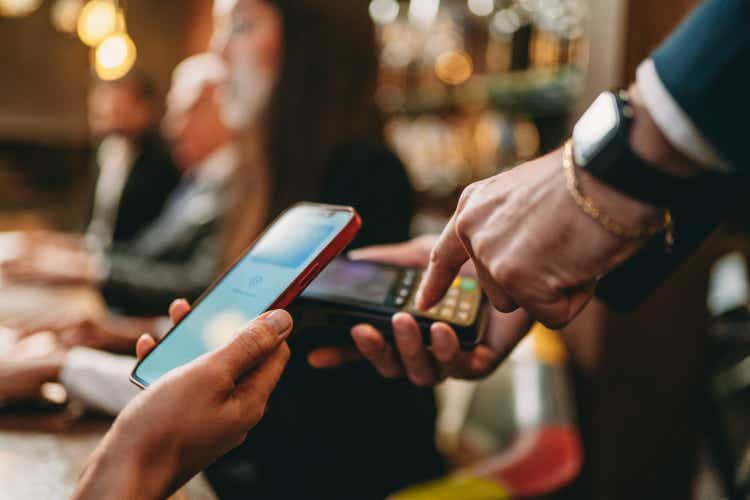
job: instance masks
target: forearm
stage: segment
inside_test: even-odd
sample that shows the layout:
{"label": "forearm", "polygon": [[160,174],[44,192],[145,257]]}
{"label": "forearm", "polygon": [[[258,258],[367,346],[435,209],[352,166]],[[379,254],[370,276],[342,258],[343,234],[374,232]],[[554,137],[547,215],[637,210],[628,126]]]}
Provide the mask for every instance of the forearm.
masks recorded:
{"label": "forearm", "polygon": [[124,440],[120,438],[116,422],[89,459],[89,462],[81,477],[73,500],[97,500],[103,498],[115,500],[127,500],[135,498],[150,500],[166,498],[171,493],[172,474],[167,463],[151,463],[142,456],[136,445],[122,445]]}

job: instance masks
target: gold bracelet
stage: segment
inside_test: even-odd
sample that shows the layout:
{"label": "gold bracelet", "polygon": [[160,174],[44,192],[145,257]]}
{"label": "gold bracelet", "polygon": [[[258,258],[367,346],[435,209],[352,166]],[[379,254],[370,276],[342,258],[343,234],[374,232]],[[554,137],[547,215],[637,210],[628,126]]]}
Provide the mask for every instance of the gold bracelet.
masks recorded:
{"label": "gold bracelet", "polygon": [[564,146],[563,155],[563,167],[565,171],[567,188],[572,197],[581,210],[595,221],[610,234],[625,240],[641,240],[648,239],[661,232],[665,231],[665,245],[667,249],[671,249],[674,243],[674,224],[670,210],[665,211],[663,221],[643,229],[639,228],[628,228],[618,223],[597,207],[593,200],[582,192],[576,174],[573,154],[572,141],[568,140]]}

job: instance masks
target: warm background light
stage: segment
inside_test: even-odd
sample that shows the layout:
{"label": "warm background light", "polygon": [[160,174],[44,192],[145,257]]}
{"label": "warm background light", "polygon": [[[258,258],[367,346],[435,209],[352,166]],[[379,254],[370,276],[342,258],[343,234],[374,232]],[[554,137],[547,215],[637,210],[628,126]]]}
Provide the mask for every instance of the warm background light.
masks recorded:
{"label": "warm background light", "polygon": [[118,10],[114,2],[107,0],[93,0],[84,5],[77,23],[77,29],[78,35],[82,42],[89,46],[94,47],[107,37],[117,31],[124,31],[125,27],[124,16],[121,10]]}
{"label": "warm background light", "polygon": [[50,13],[52,22],[57,30],[67,33],[72,33],[76,30],[77,22],[83,6],[83,0],[56,0],[51,9]]}
{"label": "warm background light", "polygon": [[4,16],[15,17],[25,16],[35,11],[41,4],[41,0],[0,0],[0,14]]}
{"label": "warm background light", "polygon": [[409,19],[414,25],[421,27],[428,27],[434,23],[437,17],[440,5],[440,0],[410,0],[409,9],[408,11]]}
{"label": "warm background light", "polygon": [[493,12],[494,8],[494,0],[468,0],[468,9],[474,14],[478,16],[487,16]]}
{"label": "warm background light", "polygon": [[95,71],[98,77],[104,80],[114,80],[125,76],[135,63],[137,55],[136,46],[130,37],[124,33],[118,33],[107,38],[101,42],[95,51]]}
{"label": "warm background light", "polygon": [[473,72],[473,64],[471,58],[467,53],[460,51],[450,51],[442,54],[436,59],[435,70],[436,76],[445,83],[452,85],[458,85],[467,81],[471,76]]}
{"label": "warm background light", "polygon": [[395,0],[371,0],[369,7],[369,13],[374,21],[379,24],[389,24],[396,20],[398,16],[400,8],[398,2]]}

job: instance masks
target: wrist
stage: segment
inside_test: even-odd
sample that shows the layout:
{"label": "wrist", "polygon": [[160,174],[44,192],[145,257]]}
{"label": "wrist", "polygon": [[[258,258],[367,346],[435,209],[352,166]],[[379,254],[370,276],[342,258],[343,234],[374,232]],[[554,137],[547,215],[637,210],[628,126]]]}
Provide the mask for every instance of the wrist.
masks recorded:
{"label": "wrist", "polygon": [[604,230],[622,240],[639,241],[647,239],[661,231],[666,229],[665,242],[670,246],[672,240],[671,223],[671,214],[666,210],[618,191],[602,181],[585,169],[577,166],[574,158],[572,141],[563,146],[562,165],[565,172],[565,188],[580,211],[596,221]]}
{"label": "wrist", "polygon": [[608,185],[595,177],[585,169],[575,166],[582,190],[600,207],[602,211],[616,217],[619,222],[630,227],[647,228],[659,223],[664,219],[664,209],[639,200],[624,194]]}
{"label": "wrist", "polygon": [[648,109],[645,105],[638,91],[637,84],[632,84],[628,91],[634,115],[629,137],[630,146],[633,152],[644,161],[667,174],[678,177],[693,177],[701,172],[701,167],[680,152],[671,144],[653,119]]}
{"label": "wrist", "polygon": [[123,436],[131,438],[124,440],[116,422],[94,452],[79,482],[78,489],[74,497],[77,500],[84,500],[101,498],[122,499],[140,498],[147,499],[158,499],[165,498],[170,494],[173,475],[168,460],[156,460],[149,454],[159,446],[148,446],[133,440],[133,436]]}

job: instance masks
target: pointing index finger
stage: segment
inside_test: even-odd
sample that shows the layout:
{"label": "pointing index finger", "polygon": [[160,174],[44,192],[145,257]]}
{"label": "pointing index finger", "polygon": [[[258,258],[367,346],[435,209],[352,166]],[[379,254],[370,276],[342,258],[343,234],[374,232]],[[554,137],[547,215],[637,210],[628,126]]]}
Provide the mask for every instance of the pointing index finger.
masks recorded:
{"label": "pointing index finger", "polygon": [[448,289],[463,265],[470,258],[456,232],[454,215],[449,222],[432,251],[429,265],[424,274],[415,302],[417,308],[423,310],[428,309],[437,303],[443,296]]}

